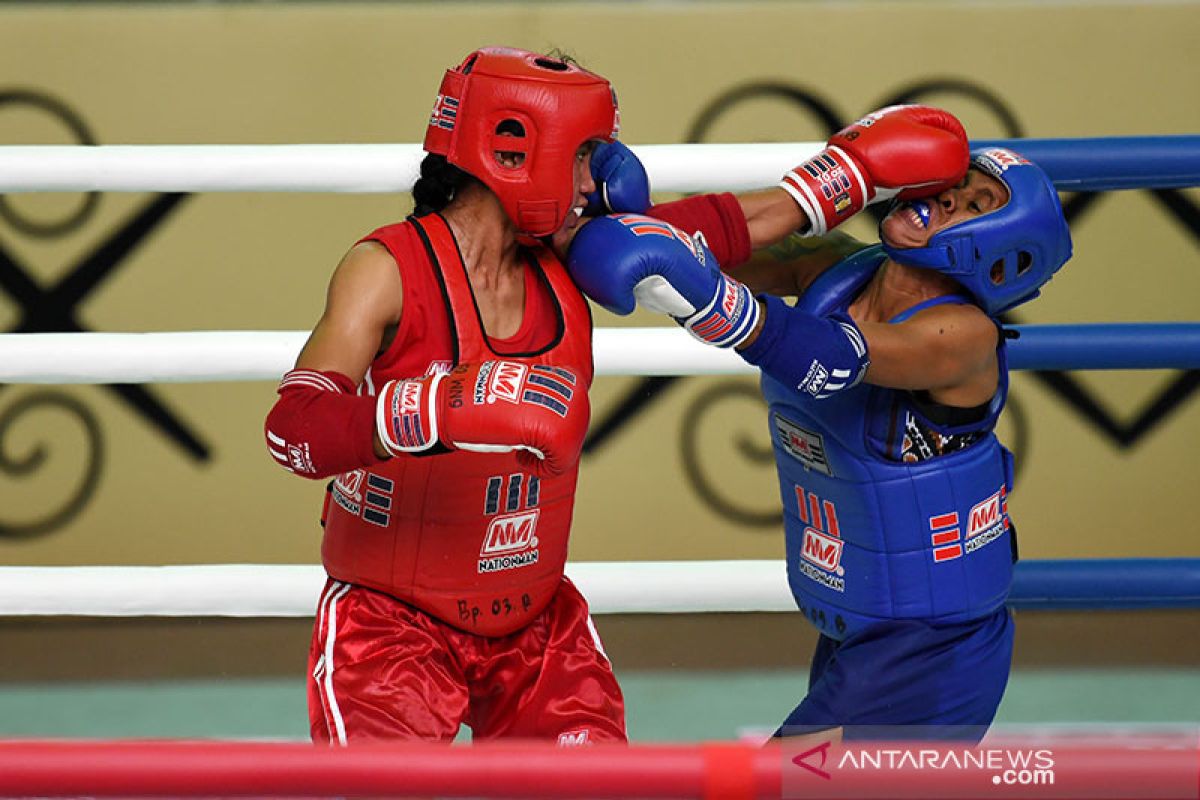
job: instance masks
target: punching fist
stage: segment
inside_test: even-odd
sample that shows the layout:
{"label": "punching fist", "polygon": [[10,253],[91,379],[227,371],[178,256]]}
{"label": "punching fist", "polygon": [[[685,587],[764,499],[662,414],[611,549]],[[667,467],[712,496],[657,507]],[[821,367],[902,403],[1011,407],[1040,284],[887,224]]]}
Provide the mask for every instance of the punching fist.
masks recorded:
{"label": "punching fist", "polygon": [[747,287],[723,274],[700,234],[692,237],[664,222],[636,214],[618,214],[589,221],[574,238],[568,253],[568,270],[585,294],[614,313],[624,315],[632,312],[636,305],[670,315],[698,339],[715,346],[734,347],[742,343],[754,329],[759,317],[759,305]]}
{"label": "punching fist", "polygon": [[518,459],[533,473],[544,477],[565,473],[578,461],[586,433],[589,414],[587,388],[575,374],[564,368],[501,360],[457,367],[449,373],[387,382],[376,400],[376,432],[388,454],[421,453],[440,444],[449,449],[482,452],[519,452]]}
{"label": "punching fist", "polygon": [[889,200],[898,196],[902,199],[930,196],[956,185],[965,176],[969,162],[969,143],[961,123],[948,112],[927,106],[903,105],[888,107],[868,115],[840,131],[829,139],[827,148],[787,173],[779,185],[791,194],[811,222],[807,235],[823,235],[871,203]]}
{"label": "punching fist", "polygon": [[598,216],[615,212],[626,212],[643,213],[650,207],[650,192],[648,175],[640,161],[627,146],[619,141],[599,143],[591,155],[590,165],[592,177],[596,185],[596,191],[587,195],[588,203],[584,216]]}

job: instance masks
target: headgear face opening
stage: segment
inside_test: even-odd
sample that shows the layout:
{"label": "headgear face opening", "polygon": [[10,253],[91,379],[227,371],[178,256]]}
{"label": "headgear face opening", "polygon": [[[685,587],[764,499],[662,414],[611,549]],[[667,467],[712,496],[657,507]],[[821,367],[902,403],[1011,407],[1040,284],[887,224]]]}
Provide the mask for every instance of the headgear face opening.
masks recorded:
{"label": "headgear face opening", "polygon": [[[446,71],[427,130],[424,146],[426,152],[444,155],[450,163],[478,178],[495,193],[519,232],[535,237],[552,234],[561,227],[574,202],[574,169],[576,152],[589,140],[613,141],[618,131],[619,119],[615,93],[607,79],[569,63],[519,49],[491,47],[472,52],[459,66]],[[499,154],[519,154],[516,158],[500,159]]]}
{"label": "headgear face opening", "polygon": [[973,219],[955,224],[935,234],[924,248],[895,248],[884,242],[883,246],[889,257],[900,263],[933,269],[953,277],[964,286],[989,315],[993,316],[1035,298],[1041,288],[1072,255],[1070,234],[1057,193],[1048,176],[1038,167],[1010,150],[992,148],[972,151],[971,166],[1004,183],[1010,197],[1004,206]]}

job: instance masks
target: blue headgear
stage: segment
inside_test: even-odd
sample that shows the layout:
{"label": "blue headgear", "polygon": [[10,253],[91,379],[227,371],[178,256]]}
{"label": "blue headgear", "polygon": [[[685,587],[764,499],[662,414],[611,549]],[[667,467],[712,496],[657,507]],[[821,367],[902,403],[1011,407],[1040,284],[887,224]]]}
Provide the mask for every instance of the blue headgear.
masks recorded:
{"label": "blue headgear", "polygon": [[1010,197],[1004,206],[973,219],[955,224],[935,234],[924,248],[895,248],[884,242],[883,246],[888,256],[899,263],[934,269],[952,277],[962,284],[989,315],[993,316],[1036,297],[1040,289],[1072,255],[1071,238],[1057,193],[1048,176],[1038,167],[1010,150],[991,148],[972,152],[971,165],[1005,184]]}

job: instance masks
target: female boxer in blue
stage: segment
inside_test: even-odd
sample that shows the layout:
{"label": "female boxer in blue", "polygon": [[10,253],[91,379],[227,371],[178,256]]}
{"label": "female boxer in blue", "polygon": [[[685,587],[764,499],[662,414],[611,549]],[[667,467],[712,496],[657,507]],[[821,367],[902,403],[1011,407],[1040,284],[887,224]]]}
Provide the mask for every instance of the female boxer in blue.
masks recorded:
{"label": "female boxer in blue", "polygon": [[[725,275],[704,244],[716,231],[671,237],[638,233],[641,217],[614,215],[587,224],[572,242],[568,268],[587,295],[620,314],[640,305],[669,314],[704,342],[733,349],[761,370],[784,510],[789,583],[799,608],[820,632],[807,695],[787,717],[776,736],[821,732],[845,738],[980,739],[992,721],[1004,691],[1011,662],[1013,622],[1005,606],[1016,556],[1015,536],[1006,505],[1012,486],[1012,458],[993,433],[1007,394],[1007,365],[999,313],[1030,300],[1071,255],[1070,236],[1056,192],[1044,171],[1007,149],[968,152],[964,133],[959,156],[938,141],[926,158],[905,126],[895,125],[888,108],[837,134],[824,151],[787,174],[780,188],[745,197],[741,204],[754,244],[770,244],[760,220],[793,213],[794,230],[821,235],[871,201],[900,197],[880,226],[881,242],[834,263],[754,263]],[[922,165],[943,176],[947,157],[963,162],[955,182],[922,180]],[[776,295],[799,296],[793,307]]]}

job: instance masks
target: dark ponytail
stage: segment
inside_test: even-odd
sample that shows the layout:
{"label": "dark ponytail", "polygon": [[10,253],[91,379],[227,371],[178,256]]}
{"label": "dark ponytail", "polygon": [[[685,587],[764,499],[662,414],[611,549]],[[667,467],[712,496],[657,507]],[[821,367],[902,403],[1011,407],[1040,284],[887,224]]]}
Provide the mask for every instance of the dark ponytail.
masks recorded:
{"label": "dark ponytail", "polygon": [[460,190],[476,180],[473,176],[448,162],[444,155],[428,153],[420,165],[420,177],[415,184],[412,191],[414,203],[414,216],[422,216],[443,210],[454,198]]}

